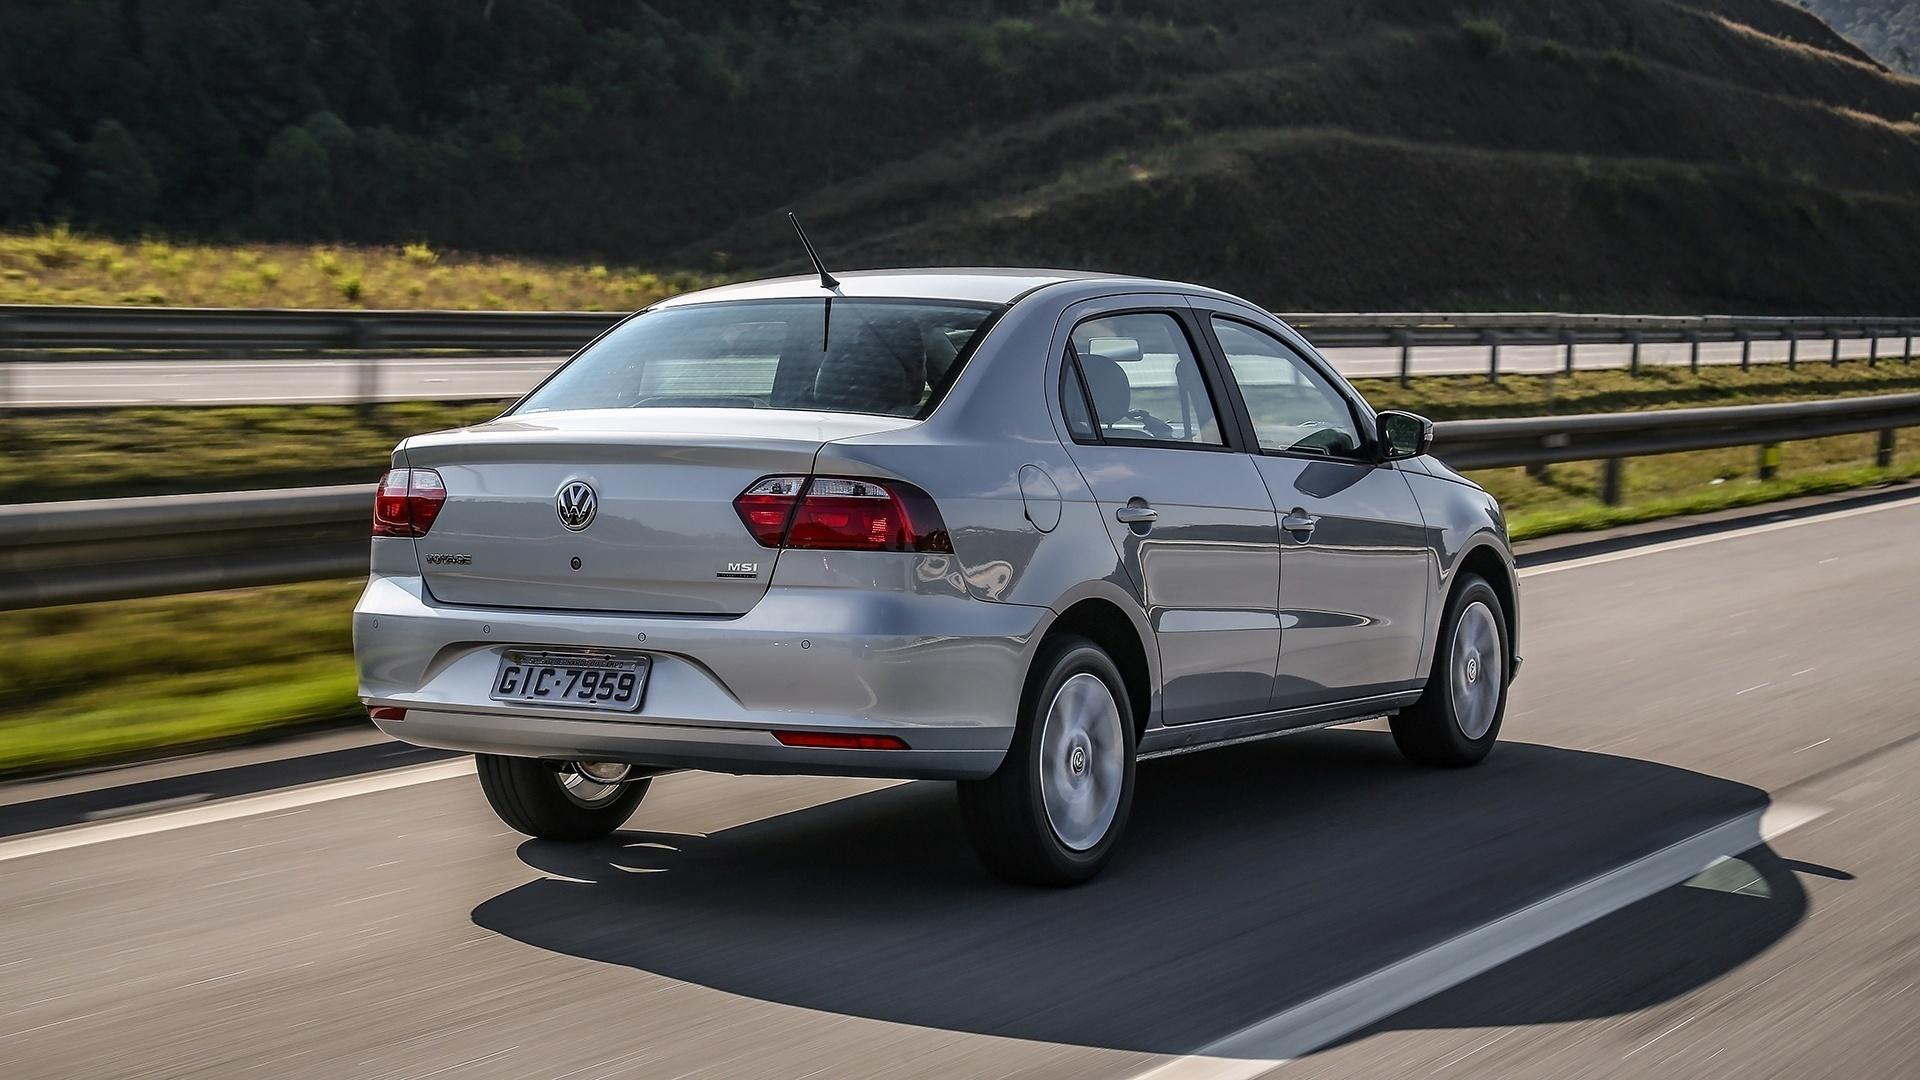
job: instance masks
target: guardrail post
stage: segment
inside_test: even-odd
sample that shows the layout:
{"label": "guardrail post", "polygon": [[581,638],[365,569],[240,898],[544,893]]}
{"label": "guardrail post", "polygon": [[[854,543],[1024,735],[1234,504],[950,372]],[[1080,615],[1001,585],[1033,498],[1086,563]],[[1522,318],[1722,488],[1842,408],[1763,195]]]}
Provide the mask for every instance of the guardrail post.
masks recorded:
{"label": "guardrail post", "polygon": [[[1742,344],[1740,367],[1743,372],[1749,371],[1751,364],[1751,355],[1752,335],[1750,331],[1742,329],[1739,333],[1739,337]],[[1697,347],[1695,369],[1697,372]]]}
{"label": "guardrail post", "polygon": [[1877,367],[1878,355],[1878,335],[1877,331],[1870,331],[1869,342],[1870,340],[1869,365],[1870,368]]}
{"label": "guardrail post", "polygon": [[1630,366],[1630,375],[1637,377],[1641,372],[1641,352],[1642,336],[1640,332],[1636,330],[1629,332],[1628,339],[1631,345]]}
{"label": "guardrail post", "polygon": [[1913,348],[1913,334],[1911,328],[1906,332],[1903,359],[1903,363],[1910,365],[1914,359]]}
{"label": "guardrail post", "polygon": [[1894,462],[1896,433],[1895,429],[1884,429],[1878,433],[1875,456],[1875,465],[1879,468],[1890,468]]}
{"label": "guardrail post", "polygon": [[354,348],[361,351],[357,371],[357,387],[355,396],[361,412],[371,412],[378,402],[380,387],[379,358],[371,352],[378,347],[380,334],[375,324],[362,320],[357,320],[350,326],[350,338]]}
{"label": "guardrail post", "polygon": [[1775,443],[1761,443],[1758,449],[1758,477],[1762,482],[1774,479],[1777,474],[1781,456],[1779,445]]}
{"label": "guardrail post", "polygon": [[12,345],[14,317],[0,315],[0,407],[4,407],[12,401],[13,393],[13,382],[16,359],[8,347]]}
{"label": "guardrail post", "polygon": [[1788,329],[1789,354],[1787,361],[1787,366],[1789,371],[1795,370],[1797,366],[1798,340],[1797,329]]}
{"label": "guardrail post", "polygon": [[1840,354],[1841,338],[1838,331],[1830,329],[1826,332],[1831,339],[1831,349],[1829,363],[1831,367],[1837,367],[1840,361]]}
{"label": "guardrail post", "polygon": [[1399,348],[1399,384],[1403,387],[1411,386],[1412,332],[1404,329],[1396,332],[1393,339]]}
{"label": "guardrail post", "polygon": [[1561,330],[1560,339],[1565,348],[1564,363],[1564,373],[1571,378],[1575,372],[1575,336],[1571,330]]}
{"label": "guardrail post", "polygon": [[1604,459],[1602,472],[1601,495],[1602,502],[1609,506],[1619,505],[1621,498],[1621,491],[1623,476],[1623,460],[1618,458]]}
{"label": "guardrail post", "polygon": [[1497,330],[1486,330],[1484,334],[1484,339],[1490,349],[1490,358],[1488,376],[1490,382],[1499,383],[1499,367],[1500,337]]}
{"label": "guardrail post", "polygon": [[1697,374],[1700,366],[1700,349],[1701,339],[1698,330],[1690,330],[1687,334],[1687,339],[1689,343],[1689,366],[1692,373]]}

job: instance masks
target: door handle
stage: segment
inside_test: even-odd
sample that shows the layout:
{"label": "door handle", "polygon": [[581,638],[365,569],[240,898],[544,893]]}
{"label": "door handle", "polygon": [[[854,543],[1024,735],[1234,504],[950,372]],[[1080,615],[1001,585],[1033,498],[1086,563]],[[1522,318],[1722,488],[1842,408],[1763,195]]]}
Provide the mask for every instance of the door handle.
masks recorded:
{"label": "door handle", "polygon": [[1317,524],[1318,518],[1297,509],[1295,511],[1284,516],[1281,520],[1281,526],[1284,530],[1292,533],[1311,534]]}
{"label": "door handle", "polygon": [[1115,510],[1115,518],[1118,522],[1129,525],[1139,525],[1150,524],[1156,521],[1158,517],[1157,511],[1143,503],[1130,503]]}

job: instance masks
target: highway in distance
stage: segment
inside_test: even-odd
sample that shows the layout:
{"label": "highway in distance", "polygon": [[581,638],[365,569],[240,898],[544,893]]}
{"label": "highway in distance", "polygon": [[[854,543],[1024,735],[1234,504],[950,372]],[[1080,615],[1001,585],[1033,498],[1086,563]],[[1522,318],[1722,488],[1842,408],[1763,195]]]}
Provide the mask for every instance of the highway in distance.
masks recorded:
{"label": "highway in distance", "polygon": [[[368,397],[386,401],[514,398],[528,389],[560,363],[563,357],[388,356],[367,360],[339,356],[318,358],[38,361],[0,362],[0,406],[69,407],[157,404],[321,403],[358,401]],[[1485,346],[1438,346],[1414,350],[1414,374],[1486,374],[1489,365]],[[1342,348],[1327,352],[1337,368],[1350,377],[1391,377],[1399,374],[1399,351],[1393,348]],[[1560,346],[1503,346],[1499,357],[1503,373],[1540,373],[1562,370],[1565,352]],[[1576,352],[1577,370],[1623,368],[1630,362],[1629,345],[1581,345]],[[1642,346],[1643,365],[1687,364],[1691,356],[1685,344],[1651,344]],[[1738,364],[1742,351],[1738,343],[1706,343],[1701,346],[1702,364]],[[1786,342],[1753,342],[1750,360],[1755,363],[1785,362],[1789,349]],[[1831,342],[1801,341],[1797,359],[1804,364],[1827,363]],[[1900,363],[1905,339],[1881,338],[1880,362]],[[1871,347],[1867,340],[1840,341],[1842,359],[1867,358]],[[378,371],[367,384],[370,365]]]}

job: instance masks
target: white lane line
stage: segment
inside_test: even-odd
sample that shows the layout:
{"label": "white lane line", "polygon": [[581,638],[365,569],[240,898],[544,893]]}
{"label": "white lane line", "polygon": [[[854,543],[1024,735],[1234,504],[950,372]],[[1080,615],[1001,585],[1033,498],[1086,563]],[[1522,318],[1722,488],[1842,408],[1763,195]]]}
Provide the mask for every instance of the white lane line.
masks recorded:
{"label": "white lane line", "polygon": [[1518,572],[1522,578],[1613,562],[1643,556],[1768,533],[1803,526],[1821,524],[1848,518],[1894,510],[1920,508],[1920,499],[1901,500],[1784,521],[1769,522],[1713,534],[1679,539],[1533,567],[1523,568]]}
{"label": "white lane line", "polygon": [[0,842],[0,862],[116,840],[301,808],[346,798],[407,787],[473,774],[475,767],[472,758],[461,759],[400,768],[367,776],[327,782],[157,813],[138,818],[111,820],[33,834]]}
{"label": "white lane line", "polygon": [[1717,859],[1738,854],[1824,815],[1825,808],[1777,803],[1763,810],[1744,814],[1393,963],[1251,1025],[1185,1056],[1132,1075],[1131,1080],[1250,1080],[1665,889],[1686,881]]}

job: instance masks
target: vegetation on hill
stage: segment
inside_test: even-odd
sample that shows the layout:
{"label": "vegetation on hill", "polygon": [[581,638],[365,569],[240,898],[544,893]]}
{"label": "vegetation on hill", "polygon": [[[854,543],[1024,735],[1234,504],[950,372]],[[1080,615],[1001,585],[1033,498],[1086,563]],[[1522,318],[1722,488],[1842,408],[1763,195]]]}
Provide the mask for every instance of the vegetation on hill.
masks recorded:
{"label": "vegetation on hill", "polygon": [[1800,0],[1801,5],[1831,23],[1837,30],[1870,54],[1895,70],[1910,75],[1920,76],[1920,7],[1907,0]]}
{"label": "vegetation on hill", "polygon": [[1459,6],[1409,0],[844,0],[664,0],[618,5],[588,0],[503,0],[375,5],[352,0],[0,3],[0,228],[63,221],[116,234],[429,245],[741,273],[796,265],[781,209],[793,204],[839,265],[958,262],[1067,264],[1208,280],[1285,309],[1448,306],[1837,311],[1910,307],[1920,231],[1920,83],[1894,78],[1810,13],[1776,0],[1481,0]]}

